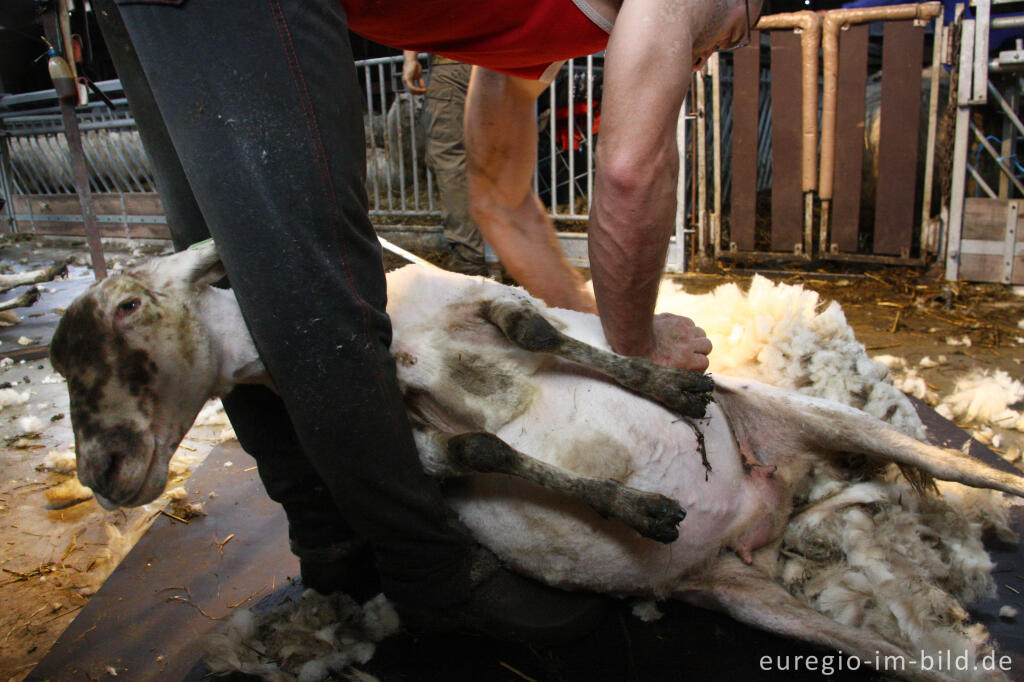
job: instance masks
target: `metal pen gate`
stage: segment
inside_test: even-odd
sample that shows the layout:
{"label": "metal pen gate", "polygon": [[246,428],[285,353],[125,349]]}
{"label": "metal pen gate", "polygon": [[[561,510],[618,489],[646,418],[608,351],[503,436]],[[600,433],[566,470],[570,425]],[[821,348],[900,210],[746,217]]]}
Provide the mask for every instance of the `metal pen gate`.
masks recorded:
{"label": "metal pen gate", "polygon": [[[882,111],[910,112],[918,99],[923,33],[918,24],[937,13],[937,3],[874,9],[855,16],[844,10],[818,15],[808,12],[763,17],[751,43],[728,58],[714,57],[707,75],[699,74],[680,119],[680,208],[666,268],[685,270],[687,249],[716,258],[789,256],[915,262],[936,248],[928,212],[927,186],[908,192],[917,162],[917,147],[906,142],[917,116],[888,114],[878,142],[879,192],[874,228],[862,226],[859,168],[864,164],[863,108],[867,33],[865,22],[877,17],[870,12],[911,12],[910,17],[887,25],[883,41]],[[378,228],[440,233],[439,200],[423,158],[424,133],[418,121],[418,101],[406,93],[401,82],[401,56],[361,61],[357,65],[364,96],[368,167],[367,185],[371,216]],[[537,107],[543,118],[534,183],[559,231],[559,239],[573,262],[586,265],[585,221],[593,186],[593,153],[599,129],[602,55],[569,61]],[[75,234],[79,223],[66,179],[68,173],[49,92],[0,98],[4,188],[10,229],[45,234]],[[113,112],[96,103],[79,114],[88,138],[87,155],[103,236],[149,237],[166,235],[162,212],[126,103],[120,97]],[[824,102],[818,75],[823,25],[825,49]],[[935,118],[931,115],[927,149],[933,148]],[[761,62],[762,41],[769,51],[771,69]],[[113,96],[119,93],[119,82],[101,84]],[[928,105],[934,110],[938,93],[933,84]],[[920,223],[913,216],[915,201],[922,206]],[[819,177],[819,115],[822,127]],[[833,31],[838,50],[829,52]]]}

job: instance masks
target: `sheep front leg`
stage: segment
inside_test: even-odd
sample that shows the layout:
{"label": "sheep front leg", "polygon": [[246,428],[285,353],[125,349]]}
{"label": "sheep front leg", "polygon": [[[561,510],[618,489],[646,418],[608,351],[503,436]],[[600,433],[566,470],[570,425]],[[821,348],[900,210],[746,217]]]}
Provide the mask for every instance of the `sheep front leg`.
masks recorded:
{"label": "sheep front leg", "polygon": [[624,387],[646,396],[687,417],[696,418],[704,417],[714,384],[710,377],[698,372],[661,366],[641,357],[627,357],[593,347],[560,332],[526,300],[484,300],[481,312],[484,317],[498,327],[512,343],[526,350],[552,354],[595,369]]}
{"label": "sheep front leg", "polygon": [[678,538],[678,525],[685,517],[685,512],[678,503],[662,495],[634,489],[612,480],[579,475],[545,463],[517,451],[492,433],[476,432],[454,435],[437,432],[434,437],[448,458],[447,464],[457,470],[481,473],[501,473],[523,478],[550,489],[566,493],[588,504],[601,515],[619,520],[646,537],[664,543],[671,543]]}

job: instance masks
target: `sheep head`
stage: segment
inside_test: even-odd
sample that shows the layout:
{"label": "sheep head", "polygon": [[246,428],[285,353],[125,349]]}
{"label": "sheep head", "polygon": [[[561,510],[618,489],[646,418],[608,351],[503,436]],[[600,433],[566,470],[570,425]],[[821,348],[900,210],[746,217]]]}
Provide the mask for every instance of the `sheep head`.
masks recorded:
{"label": "sheep head", "polygon": [[51,341],[51,359],[55,369],[67,379],[80,481],[94,490],[98,501],[107,508],[143,505],[160,495],[166,484],[169,460],[204,403],[216,391],[216,356],[197,312],[201,291],[225,273],[212,243],[164,258],[160,258],[95,283],[67,309]]}

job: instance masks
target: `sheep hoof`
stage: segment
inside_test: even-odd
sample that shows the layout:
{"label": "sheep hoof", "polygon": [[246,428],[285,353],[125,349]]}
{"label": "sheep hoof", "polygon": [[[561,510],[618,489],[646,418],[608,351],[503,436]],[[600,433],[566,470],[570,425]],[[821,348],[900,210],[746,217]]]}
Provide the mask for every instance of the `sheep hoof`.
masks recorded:
{"label": "sheep hoof", "polygon": [[686,518],[686,512],[677,502],[660,494],[640,493],[635,505],[636,515],[636,522],[628,524],[645,537],[667,544],[675,541],[679,537],[678,525]]}

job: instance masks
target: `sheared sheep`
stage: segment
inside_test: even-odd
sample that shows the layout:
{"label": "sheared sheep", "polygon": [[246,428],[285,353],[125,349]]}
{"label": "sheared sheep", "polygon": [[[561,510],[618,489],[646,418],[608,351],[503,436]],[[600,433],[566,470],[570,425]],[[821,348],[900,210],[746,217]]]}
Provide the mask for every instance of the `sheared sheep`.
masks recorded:
{"label": "sheared sheep", "polygon": [[[992,589],[976,526],[940,497],[926,492],[932,477],[1024,496],[1024,478],[1000,472],[960,453],[929,446],[852,407],[743,379],[702,376],[607,352],[597,317],[547,307],[522,291],[489,281],[411,265],[389,275],[389,311],[395,329],[392,348],[424,467],[435,476],[464,475],[470,480],[447,499],[477,539],[521,573],[565,588],[680,599],[721,610],[756,627],[840,650],[869,665],[883,657],[914,658],[924,651],[952,651],[978,661],[989,649],[983,627],[967,624],[962,602]],[[69,308],[51,343],[54,367],[68,378],[80,478],[109,507],[144,504],[165,486],[167,460],[205,401],[241,382],[268,382],[232,293],[208,286],[224,274],[215,250],[208,245],[153,261],[96,284]],[[908,667],[899,674],[909,679],[949,679],[946,673]],[[900,464],[914,488],[884,471],[888,463]],[[142,368],[139,372],[109,371],[128,364]],[[1003,680],[1002,671],[971,671]]]}

